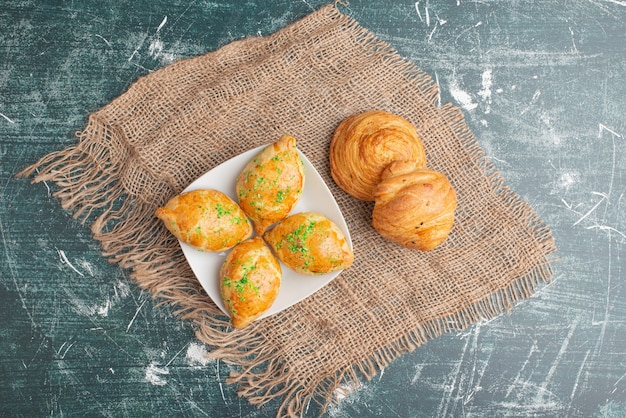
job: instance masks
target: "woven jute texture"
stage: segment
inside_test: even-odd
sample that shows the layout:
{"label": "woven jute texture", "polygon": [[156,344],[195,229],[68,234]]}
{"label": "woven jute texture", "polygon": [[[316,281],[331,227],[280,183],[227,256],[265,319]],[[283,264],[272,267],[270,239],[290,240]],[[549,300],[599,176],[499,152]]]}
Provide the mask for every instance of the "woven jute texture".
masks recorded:
{"label": "woven jute texture", "polygon": [[[448,331],[459,329],[509,310],[518,300],[528,297],[552,275],[551,264],[556,248],[549,228],[525,201],[508,189],[464,122],[461,110],[449,104],[437,107],[438,88],[429,76],[334,6],[326,6],[270,36],[240,40],[204,55],[176,62],[137,80],[125,93],[91,116],[76,145],[48,155],[21,173],[38,181],[54,181],[61,204],[90,225],[95,239],[101,242],[104,255],[121,266],[160,302],[172,304],[179,318],[193,322],[199,339],[211,347],[211,356],[238,366],[229,380],[249,402],[260,405],[276,398],[282,399],[277,415],[301,415],[311,401],[320,403],[322,411],[337,399],[338,388],[344,385],[354,388],[399,356]],[[324,178],[344,214],[353,240],[355,263],[324,288],[283,312],[257,322],[243,330],[234,330],[197,282],[176,241],[154,216],[154,210],[210,169],[247,150],[276,141],[285,132],[297,137],[298,146]],[[401,115],[415,125],[427,151],[428,167],[446,174],[455,188],[459,201],[454,228],[444,244],[427,253],[401,247],[380,236],[371,226],[372,203],[356,200],[341,190],[330,177],[328,148],[334,129],[345,117],[376,108]]]}

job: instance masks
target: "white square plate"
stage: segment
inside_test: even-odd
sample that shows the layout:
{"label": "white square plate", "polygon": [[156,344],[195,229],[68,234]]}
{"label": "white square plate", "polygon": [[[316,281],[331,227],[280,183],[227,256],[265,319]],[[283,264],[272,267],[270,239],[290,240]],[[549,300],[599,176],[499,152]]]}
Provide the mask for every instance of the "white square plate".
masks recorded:
{"label": "white square plate", "polygon": [[[346,222],[332,194],[319,174],[310,162],[302,153],[298,151],[304,163],[305,175],[305,186],[300,200],[290,214],[307,211],[318,212],[328,217],[342,230],[352,249],[352,244]],[[261,318],[275,314],[299,302],[323,287],[340,274],[341,270],[322,275],[310,276],[299,274],[280,263],[283,275],[280,291],[275,301],[268,311],[263,314]],[[196,180],[186,188],[184,192],[200,189],[215,189],[221,191],[237,202],[236,189],[236,182],[239,175],[250,160],[268,145],[264,145],[241,154],[219,165]],[[179,241],[184,254],[194,273],[209,296],[223,312],[228,313],[221,298],[219,282],[219,271],[228,251],[216,253],[200,251],[184,243]]]}

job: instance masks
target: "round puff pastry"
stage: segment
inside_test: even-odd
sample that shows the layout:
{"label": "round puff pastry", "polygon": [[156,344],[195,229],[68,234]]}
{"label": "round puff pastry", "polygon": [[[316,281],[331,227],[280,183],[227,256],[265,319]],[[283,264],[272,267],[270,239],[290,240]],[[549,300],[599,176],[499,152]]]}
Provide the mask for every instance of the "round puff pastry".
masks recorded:
{"label": "round puff pastry", "polygon": [[426,167],[426,157],[423,144],[418,136],[414,126],[404,118],[384,111],[376,110],[351,116],[343,120],[335,130],[330,147],[330,162],[331,174],[336,183],[345,191],[352,196],[362,200],[374,201],[373,191],[380,181],[382,172],[391,161],[398,160],[408,160],[415,161],[420,168]]}
{"label": "round puff pastry", "polygon": [[243,210],[252,220],[255,232],[261,236],[269,226],[285,218],[297,203],[302,195],[305,179],[303,163],[297,151],[295,138],[285,135],[276,142],[266,147],[247,164],[237,180],[236,189],[239,202]]}
{"label": "round puff pastry", "polygon": [[427,169],[421,169],[412,161],[397,161],[390,164],[383,172],[383,179],[374,192],[375,202],[373,213],[372,225],[381,235],[406,247],[427,251],[433,249],[444,241],[452,228],[457,201],[456,193],[446,177],[441,173]]}
{"label": "round puff pastry", "polygon": [[220,270],[220,291],[222,299],[231,317],[231,322],[234,327],[240,329],[246,327],[270,308],[278,295],[282,279],[282,271],[279,263],[261,237],[255,237],[239,244],[228,254]]}
{"label": "round puff pastry", "polygon": [[252,235],[252,227],[246,216],[237,203],[220,191],[208,189],[202,189],[183,193],[170,199],[165,206],[157,209],[155,214],[164,224],[169,231],[180,240],[202,251],[215,252],[229,249]]}
{"label": "round puff pastry", "polygon": [[324,215],[314,212],[302,212],[287,217],[273,228],[265,233],[264,238],[272,248],[280,260],[287,266],[298,273],[309,275],[323,274],[347,268],[353,263],[354,255],[345,236],[336,224]]}

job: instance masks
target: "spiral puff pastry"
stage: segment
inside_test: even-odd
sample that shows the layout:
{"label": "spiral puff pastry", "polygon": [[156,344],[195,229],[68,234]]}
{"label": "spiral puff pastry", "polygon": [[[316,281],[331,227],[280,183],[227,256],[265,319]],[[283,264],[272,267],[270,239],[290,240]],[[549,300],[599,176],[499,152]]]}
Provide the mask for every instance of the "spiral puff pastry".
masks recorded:
{"label": "spiral puff pastry", "polygon": [[418,167],[422,168],[426,166],[426,157],[423,145],[413,125],[403,117],[379,110],[373,110],[346,118],[339,124],[334,133],[330,147],[330,162],[331,174],[336,183],[345,191],[352,196],[362,200],[374,201],[374,190],[380,181],[383,170],[394,160],[402,160],[415,161]]}
{"label": "spiral puff pastry", "polygon": [[426,251],[433,249],[446,240],[454,221],[454,214],[457,204],[457,198],[454,190],[445,175],[429,169],[419,169],[413,161],[397,161],[392,163],[384,170],[382,182],[377,186],[374,196],[375,202],[372,218],[372,225],[381,235],[406,247]]}

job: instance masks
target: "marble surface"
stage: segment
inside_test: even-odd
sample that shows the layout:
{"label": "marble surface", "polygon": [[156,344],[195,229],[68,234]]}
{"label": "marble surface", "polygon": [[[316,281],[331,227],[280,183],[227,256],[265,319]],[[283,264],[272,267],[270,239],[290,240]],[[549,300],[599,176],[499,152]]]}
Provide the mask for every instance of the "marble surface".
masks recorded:
{"label": "marble surface", "polygon": [[[440,103],[453,102],[461,108],[472,131],[509,186],[531,204],[552,229],[559,251],[553,281],[506,314],[438,338],[399,358],[358,389],[346,387],[338,404],[326,410],[326,417],[529,416],[626,416],[626,19],[625,0],[522,1],[351,1],[340,9],[395,47],[402,56],[430,74],[440,84]],[[0,416],[171,416],[250,417],[275,415],[278,401],[258,409],[236,395],[236,388],[224,382],[232,367],[203,357],[208,349],[195,339],[190,325],[176,318],[168,306],[160,306],[129,279],[126,272],[104,259],[87,226],[73,219],[52,196],[54,185],[15,179],[15,173],[45,154],[73,144],[88,115],[124,92],[135,79],[174,61],[201,54],[243,37],[267,35],[326,4],[315,0],[263,2],[259,1],[103,1],[96,2],[11,0],[0,7],[0,371]],[[321,410],[311,403],[305,416],[317,416]]]}

